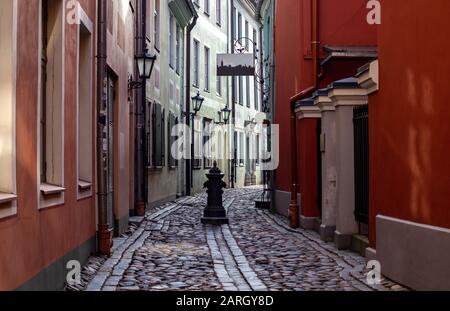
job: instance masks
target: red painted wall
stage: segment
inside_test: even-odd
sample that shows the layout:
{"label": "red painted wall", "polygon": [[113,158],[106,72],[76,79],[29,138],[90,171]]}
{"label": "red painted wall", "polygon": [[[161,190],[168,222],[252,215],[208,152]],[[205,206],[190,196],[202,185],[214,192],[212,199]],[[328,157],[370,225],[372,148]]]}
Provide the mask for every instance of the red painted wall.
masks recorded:
{"label": "red painted wall", "polygon": [[379,28],[380,89],[377,95],[370,98],[369,114],[370,130],[370,212],[371,244],[375,247],[375,215],[380,214],[435,226],[450,228],[450,163],[449,159],[450,125],[449,119],[450,113],[450,61],[449,57],[450,43],[446,38],[450,38],[450,28],[447,23],[450,10],[450,0],[436,0],[429,2],[421,0],[399,1],[384,0],[382,4],[382,23]]}
{"label": "red painted wall", "polygon": [[298,135],[298,142],[297,146],[298,150],[298,163],[299,189],[301,193],[301,215],[308,217],[320,217],[320,211],[317,204],[317,144],[316,135],[317,119],[307,118],[298,121],[298,125],[297,129]]}
{"label": "red painted wall", "polygon": [[[276,105],[275,122],[280,124],[280,137],[290,137],[290,119],[289,99],[304,89],[313,85],[311,53],[311,0],[284,0],[276,2],[275,37],[276,81]],[[320,0],[319,5],[319,32],[321,45],[348,45],[375,46],[377,41],[376,27],[368,25],[366,21],[367,11],[366,6],[367,0],[346,0],[344,5],[341,1],[329,0]],[[335,80],[355,75],[358,68],[363,65],[364,61],[342,61],[324,66],[324,75],[320,84],[322,88]],[[276,190],[290,192],[291,173],[290,156],[291,148],[289,139],[282,139],[280,143],[280,152],[282,160],[276,173]],[[300,137],[298,138],[299,151],[311,153],[306,158],[311,159],[315,158],[315,149],[311,146],[303,146]],[[311,177],[311,185],[304,185],[309,182],[309,178],[299,176],[302,181],[300,185],[300,192],[304,186],[310,191],[316,191],[316,181]],[[315,129],[310,135],[315,135]],[[312,136],[306,140],[311,141]]]}
{"label": "red painted wall", "polygon": [[[77,201],[76,128],[75,76],[76,70],[76,43],[70,39],[76,31],[76,26],[66,26],[65,119],[65,185],[67,189],[65,197],[65,205],[38,211],[37,174],[37,134],[38,122],[37,118],[38,80],[38,17],[39,0],[18,0],[17,96],[16,107],[17,182],[18,214],[7,219],[0,219],[0,290],[11,290],[18,287],[63,255],[82,244],[95,235],[95,203],[93,198]],[[95,6],[90,4],[83,7],[91,19],[95,21]]]}

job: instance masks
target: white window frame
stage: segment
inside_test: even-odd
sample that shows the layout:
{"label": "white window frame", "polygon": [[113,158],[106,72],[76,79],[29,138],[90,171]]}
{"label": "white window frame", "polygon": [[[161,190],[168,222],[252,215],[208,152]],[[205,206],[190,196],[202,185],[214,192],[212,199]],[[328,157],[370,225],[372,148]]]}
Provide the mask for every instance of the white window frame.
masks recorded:
{"label": "white window frame", "polygon": [[[0,102],[0,108],[2,112],[0,119],[1,123],[10,126],[10,130],[5,133],[0,130],[0,169],[1,173],[0,180],[0,219],[17,215],[17,197],[16,174],[16,85],[17,63],[17,56],[15,52],[17,51],[17,29],[18,5],[16,0],[10,0],[11,8],[12,12],[0,11],[0,15],[5,14],[10,17],[10,21],[2,17],[0,23],[7,21],[6,30],[11,30],[10,35],[10,42],[11,46],[7,45],[6,49],[11,51],[10,57],[6,57],[3,53],[2,60],[11,66],[9,74],[11,83],[11,87],[8,93],[1,93]],[[4,148],[10,148],[9,157],[5,158],[1,156]],[[5,113],[8,105],[9,101],[9,113]],[[6,102],[6,109],[1,102]],[[2,67],[3,74],[7,71]],[[2,79],[0,76],[0,84]],[[2,27],[0,25],[0,32]]]}
{"label": "white window frame", "polygon": [[193,43],[193,86],[200,89],[200,43],[201,42],[194,38]]}
{"label": "white window frame", "polygon": [[[64,123],[65,85],[65,0],[60,0],[60,9],[58,17],[58,21],[61,33],[60,41],[61,45],[60,50],[56,50],[61,53],[61,75],[60,114],[59,112],[60,120],[56,119],[60,124],[56,123],[54,132],[59,134],[61,138],[59,141],[55,138],[51,143],[59,150],[55,150],[53,154],[58,156],[60,158],[59,162],[54,162],[51,164],[56,167],[53,171],[57,170],[57,176],[53,176],[54,180],[41,181],[40,162],[41,164],[40,151],[38,154],[38,160],[37,164],[38,172],[38,185],[39,209],[47,208],[64,204],[65,200],[64,173],[64,167],[65,163],[64,158],[65,153],[64,150]],[[41,107],[41,82],[42,70],[40,64],[41,63],[42,41],[42,0],[39,3],[39,43],[38,58],[39,62],[38,87],[38,107]],[[38,145],[41,149],[41,129],[39,121],[37,133],[38,137]],[[38,109],[38,120],[40,120],[40,109]]]}
{"label": "white window frame", "polygon": [[169,67],[174,70],[175,70],[175,43],[174,32],[175,20],[174,16],[170,11],[169,26]]}
{"label": "white window frame", "polygon": [[222,1],[220,0],[216,0],[216,24],[220,27],[221,27],[222,21]]}
{"label": "white window frame", "polygon": [[[93,96],[94,92],[93,87],[93,78],[92,70],[89,70],[88,87],[88,102],[90,103],[86,109],[88,112],[84,114],[80,113],[80,84],[81,80],[79,75],[80,71],[80,46],[81,42],[78,41],[77,57],[77,124],[77,183],[78,187],[77,194],[77,199],[79,200],[92,197],[93,193],[92,184],[93,186],[93,147],[93,131],[94,131],[92,114],[93,102]],[[80,22],[77,28],[77,36],[78,40],[81,38],[81,28],[83,27],[90,37],[89,48],[89,66],[91,69],[93,65],[94,29],[94,25],[80,5],[79,10]],[[90,127],[88,145],[90,145],[88,155],[87,153],[88,159],[80,158],[80,128],[82,128],[80,121],[81,116],[87,119],[87,123],[84,127]],[[87,165],[82,169],[90,171],[87,175],[85,173],[81,173],[80,165]]]}
{"label": "white window frame", "polygon": [[205,44],[204,49],[204,86],[205,84],[204,91],[206,92],[210,92],[210,77],[211,65],[210,67],[211,59],[211,49],[207,46]]}
{"label": "white window frame", "polygon": [[156,50],[160,51],[160,26],[161,4],[160,0],[155,0],[154,3],[154,20],[153,18],[154,26],[154,46]]}

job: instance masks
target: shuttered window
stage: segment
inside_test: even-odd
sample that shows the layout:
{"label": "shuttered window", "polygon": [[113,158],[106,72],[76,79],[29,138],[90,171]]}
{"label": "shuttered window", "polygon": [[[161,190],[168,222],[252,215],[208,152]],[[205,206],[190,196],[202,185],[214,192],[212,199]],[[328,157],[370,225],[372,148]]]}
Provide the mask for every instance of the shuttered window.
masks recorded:
{"label": "shuttered window", "polygon": [[178,166],[178,162],[173,156],[171,151],[172,149],[173,144],[174,145],[178,138],[178,136],[172,136],[172,130],[178,123],[178,119],[174,113],[170,112],[169,115],[168,126],[168,130],[169,142],[167,150],[168,151],[169,167],[171,168],[175,168]]}
{"label": "shuttered window", "polygon": [[159,103],[153,103],[149,105],[149,114],[147,130],[147,139],[149,151],[149,166],[155,168],[160,168],[165,166],[165,143],[166,139],[165,132],[165,115],[164,110]]}

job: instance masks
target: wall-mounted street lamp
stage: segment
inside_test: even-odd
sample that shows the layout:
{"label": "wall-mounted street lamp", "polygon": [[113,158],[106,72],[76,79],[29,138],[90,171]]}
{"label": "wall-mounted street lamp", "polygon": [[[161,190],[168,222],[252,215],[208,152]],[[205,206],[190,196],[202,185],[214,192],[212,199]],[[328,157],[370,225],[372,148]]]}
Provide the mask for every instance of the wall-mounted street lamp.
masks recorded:
{"label": "wall-mounted street lamp", "polygon": [[219,120],[217,123],[221,125],[227,125],[230,119],[231,111],[228,107],[228,104],[225,108],[219,111],[218,112]]}
{"label": "wall-mounted street lamp", "polygon": [[200,95],[200,92],[198,92],[195,96],[190,99],[192,99],[194,114],[195,117],[197,114],[201,109],[203,103],[205,99],[205,98]]}
{"label": "wall-mounted street lamp", "polygon": [[[154,66],[154,64],[156,60],[156,55],[151,55],[148,53],[148,49],[145,49],[144,53],[139,55],[135,56],[136,66],[137,64],[138,74],[139,80],[145,80],[143,81],[150,79]],[[132,81],[130,78],[129,83],[129,89],[135,89],[143,87],[143,82],[139,81]]]}
{"label": "wall-mounted street lamp", "polygon": [[[194,128],[194,119],[197,114],[201,109],[204,101],[205,101],[205,98],[200,95],[199,91],[195,96],[191,97],[191,103],[193,108],[193,112],[187,111],[183,112],[183,113],[186,117],[187,118],[191,118],[191,124]],[[188,163],[188,170],[190,173],[190,181],[188,177],[187,181],[187,188],[190,190],[193,184],[193,170],[192,159],[189,159]],[[194,154],[195,138],[194,131],[195,130],[191,129],[191,158]]]}
{"label": "wall-mounted street lamp", "polygon": [[231,111],[228,107],[228,105],[223,109],[221,110],[224,123],[227,124],[228,124],[228,123],[230,119]]}

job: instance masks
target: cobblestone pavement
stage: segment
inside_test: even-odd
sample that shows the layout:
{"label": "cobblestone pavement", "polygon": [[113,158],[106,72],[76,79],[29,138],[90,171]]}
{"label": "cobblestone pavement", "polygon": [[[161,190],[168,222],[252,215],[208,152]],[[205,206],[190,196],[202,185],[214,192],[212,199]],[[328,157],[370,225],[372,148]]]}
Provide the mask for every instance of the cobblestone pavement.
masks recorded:
{"label": "cobblestone pavement", "polygon": [[[111,258],[100,260],[93,257],[84,269],[83,280],[87,280],[86,290],[123,291],[146,290],[202,290],[206,291],[223,290],[257,290],[294,290],[298,291],[311,290],[349,291],[362,290],[407,290],[385,278],[380,285],[370,286],[366,284],[365,259],[358,255],[347,251],[337,251],[333,244],[321,241],[316,233],[299,229],[294,231],[287,226],[287,221],[284,217],[254,208],[254,201],[261,193],[261,188],[249,188],[226,190],[224,196],[224,204],[229,214],[230,224],[219,227],[201,225],[200,220],[206,200],[205,194],[182,199],[162,206],[147,213],[140,226],[116,244]],[[81,288],[69,288],[76,291]]]}

